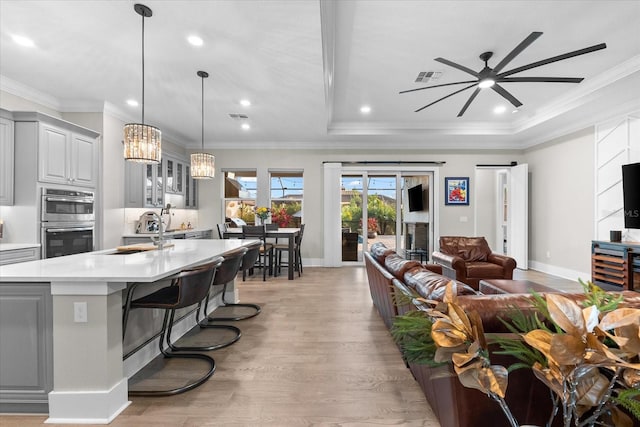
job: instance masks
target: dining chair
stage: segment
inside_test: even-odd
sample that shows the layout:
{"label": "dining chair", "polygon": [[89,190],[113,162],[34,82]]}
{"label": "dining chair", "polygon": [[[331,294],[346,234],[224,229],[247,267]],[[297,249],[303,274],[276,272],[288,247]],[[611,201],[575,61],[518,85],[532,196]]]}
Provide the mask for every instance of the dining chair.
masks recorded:
{"label": "dining chair", "polygon": [[200,359],[206,361],[209,367],[206,373],[198,378],[190,381],[185,384],[182,378],[180,386],[174,388],[149,390],[129,390],[129,395],[140,396],[167,396],[182,393],[197,387],[202,384],[214,374],[216,367],[215,360],[210,356],[199,353],[186,353],[173,351],[165,349],[165,345],[171,348],[171,342],[170,338],[176,310],[201,303],[208,295],[211,284],[217,268],[221,266],[223,261],[223,257],[218,257],[206,264],[182,271],[170,278],[170,285],[137,299],[133,299],[134,291],[141,282],[133,283],[128,290],[123,313],[123,338],[125,334],[129,311],[133,309],[164,309],[163,323],[160,334],[159,347],[161,354],[166,358]]}
{"label": "dining chair", "polygon": [[263,281],[266,281],[267,267],[269,270],[269,274],[273,275],[273,267],[274,245],[266,241],[266,229],[265,225],[251,226],[245,224],[242,228],[242,238],[259,238],[262,244],[260,251],[260,256],[258,259],[258,266],[263,270]]}
{"label": "dining chair", "polygon": [[293,261],[294,270],[298,272],[299,278],[303,269],[302,265],[301,250],[301,244],[304,232],[305,224],[301,224],[299,234],[295,237],[294,244],[294,258],[295,259],[291,260],[287,258],[287,262],[283,264],[282,259],[282,254],[283,252],[288,254],[289,249],[288,244],[277,244],[274,246],[275,254],[276,265],[275,270],[278,275],[282,266],[288,267],[288,263]]}
{"label": "dining chair", "polygon": [[225,223],[221,223],[223,224],[216,224],[219,237],[219,239],[224,239],[224,233],[227,232],[228,228],[227,224]]}
{"label": "dining chair", "polygon": [[250,245],[246,245],[247,251],[242,260],[241,268],[242,272],[242,280],[246,281],[247,272],[249,272],[249,275],[253,275],[255,265],[259,258],[262,244],[260,241],[255,241]]}

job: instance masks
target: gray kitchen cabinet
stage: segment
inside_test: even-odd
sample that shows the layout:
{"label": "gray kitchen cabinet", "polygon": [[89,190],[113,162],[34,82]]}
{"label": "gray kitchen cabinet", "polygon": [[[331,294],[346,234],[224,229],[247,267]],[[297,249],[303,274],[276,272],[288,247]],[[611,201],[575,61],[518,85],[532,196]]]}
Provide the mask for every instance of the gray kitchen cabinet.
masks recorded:
{"label": "gray kitchen cabinet", "polygon": [[39,245],[33,247],[16,249],[6,250],[0,251],[0,265],[5,265],[35,260],[40,259],[40,254],[41,250]]}
{"label": "gray kitchen cabinet", "polygon": [[163,156],[162,162],[158,164],[142,164],[131,162],[125,162],[125,201],[124,206],[128,208],[162,208],[169,202],[174,208],[183,209],[197,209],[197,181],[190,176],[190,164],[176,156]]}
{"label": "gray kitchen cabinet", "polygon": [[164,207],[164,193],[163,170],[162,164],[147,164],[125,161],[125,207],[134,208],[160,208]]}
{"label": "gray kitchen cabinet", "polygon": [[38,151],[39,169],[39,181],[60,184],[67,184],[95,188],[97,180],[97,173],[94,163],[97,139],[42,122],[40,124]]}
{"label": "gray kitchen cabinet", "polygon": [[33,147],[37,152],[37,178],[38,182],[95,188],[97,184],[97,177],[98,141],[99,133],[48,115],[36,112],[13,112],[15,132],[15,144],[24,147],[24,151],[31,152],[30,158],[36,161],[31,151]]}
{"label": "gray kitchen cabinet", "polygon": [[1,344],[0,349],[0,412],[29,413],[48,413],[48,394],[53,388],[52,299],[49,283],[3,283],[0,287],[0,340]]}
{"label": "gray kitchen cabinet", "polygon": [[190,169],[190,165],[186,163],[185,168],[186,173],[185,182],[185,208],[190,209],[197,209],[197,186],[198,180],[191,177]]}
{"label": "gray kitchen cabinet", "polygon": [[166,178],[165,192],[179,195],[184,194],[185,182],[185,174],[186,170],[184,161],[168,156],[163,158],[164,171]]}
{"label": "gray kitchen cabinet", "polygon": [[14,205],[14,125],[13,120],[4,117],[0,117],[0,205]]}

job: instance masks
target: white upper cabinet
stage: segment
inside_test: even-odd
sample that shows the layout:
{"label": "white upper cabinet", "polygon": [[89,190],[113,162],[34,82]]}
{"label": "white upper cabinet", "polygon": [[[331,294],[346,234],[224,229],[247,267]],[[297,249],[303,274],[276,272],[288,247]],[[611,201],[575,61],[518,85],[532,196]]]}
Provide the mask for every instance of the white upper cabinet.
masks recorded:
{"label": "white upper cabinet", "polygon": [[14,205],[14,125],[12,120],[0,117],[0,205]]}
{"label": "white upper cabinet", "polygon": [[38,159],[39,165],[39,181],[43,182],[96,188],[96,181],[97,172],[95,166],[95,156],[97,141],[95,137],[87,136],[46,123],[41,122],[40,126],[38,147],[39,153]]}

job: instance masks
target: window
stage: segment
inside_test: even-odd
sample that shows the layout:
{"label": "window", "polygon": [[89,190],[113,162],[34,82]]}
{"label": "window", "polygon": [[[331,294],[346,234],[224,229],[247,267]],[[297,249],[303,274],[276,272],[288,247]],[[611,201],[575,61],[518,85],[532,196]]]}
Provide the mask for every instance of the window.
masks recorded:
{"label": "window", "polygon": [[254,209],[256,202],[257,185],[256,170],[236,170],[234,171],[224,171],[224,176],[225,222],[235,219],[240,219],[249,224],[254,224],[255,220]]}
{"label": "window", "polygon": [[270,171],[270,194],[272,213],[271,223],[277,223],[279,227],[299,227],[302,222],[303,181],[303,171]]}

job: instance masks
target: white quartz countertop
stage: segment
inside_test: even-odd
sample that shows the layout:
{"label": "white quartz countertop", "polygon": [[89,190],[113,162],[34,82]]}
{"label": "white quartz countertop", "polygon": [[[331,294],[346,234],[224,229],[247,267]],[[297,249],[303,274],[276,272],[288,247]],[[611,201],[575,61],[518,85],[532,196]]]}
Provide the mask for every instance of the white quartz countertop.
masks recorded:
{"label": "white quartz countertop", "polygon": [[215,239],[174,239],[166,241],[174,245],[165,249],[126,254],[114,254],[117,249],[112,249],[0,266],[0,282],[153,282],[178,272],[185,268],[204,263],[229,251],[248,244],[252,240],[230,239],[221,240]]}
{"label": "white quartz countertop", "polygon": [[18,250],[22,249],[35,248],[39,248],[41,245],[37,243],[0,243],[0,252],[5,251]]}
{"label": "white quartz countertop", "polygon": [[[189,229],[180,230],[180,229],[169,231],[162,233],[168,238],[175,235],[179,235],[187,233],[198,232],[213,232],[212,228],[193,228]],[[151,238],[153,236],[157,236],[158,233],[128,233],[121,236],[126,238],[133,237],[147,237]]]}

